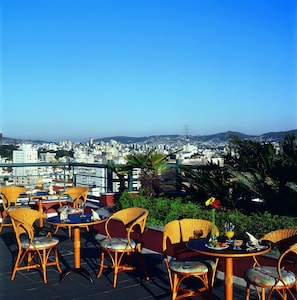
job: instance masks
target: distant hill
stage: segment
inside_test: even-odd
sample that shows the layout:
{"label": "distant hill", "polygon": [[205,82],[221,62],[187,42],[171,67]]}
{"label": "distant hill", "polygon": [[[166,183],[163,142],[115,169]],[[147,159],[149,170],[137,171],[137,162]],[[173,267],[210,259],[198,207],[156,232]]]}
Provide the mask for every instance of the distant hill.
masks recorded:
{"label": "distant hill", "polygon": [[261,141],[273,141],[277,142],[283,140],[287,134],[293,134],[297,136],[297,129],[295,130],[279,132],[274,132],[266,133],[259,135],[248,135],[243,133],[230,131],[222,133],[213,134],[211,135],[207,135],[189,136],[187,137],[179,135],[159,135],[144,137],[137,137],[139,138],[122,136],[107,137],[94,140],[97,141],[102,141],[107,142],[111,140],[114,140],[121,143],[136,143],[151,142],[155,142],[158,140],[164,140],[166,139],[172,142],[177,141],[183,139],[187,139],[190,141],[211,142],[209,141],[218,142],[225,142],[232,136],[237,136],[242,139],[253,139]]}
{"label": "distant hill", "polygon": [[[141,137],[136,137],[118,136],[99,138],[95,139],[95,142],[101,142],[99,141],[108,142],[114,140],[118,142],[126,144],[131,143],[147,143],[166,142],[171,143],[188,140],[189,142],[193,141],[204,142],[226,142],[231,135],[237,136],[242,139],[253,139],[261,141],[273,141],[277,142],[283,140],[287,134],[292,134],[297,136],[297,129],[294,130],[277,132],[272,132],[266,133],[259,135],[248,135],[243,133],[230,131],[209,135],[186,136],[178,135],[160,135]],[[15,144],[16,143],[26,142],[38,144],[47,143],[52,141],[34,140],[28,140],[18,139],[3,137],[3,143]]]}
{"label": "distant hill", "polygon": [[5,137],[3,137],[2,140],[3,143],[15,144],[20,143],[31,143],[36,144],[51,143],[51,141],[37,140],[31,140],[15,138]]}
{"label": "distant hill", "polygon": [[286,135],[288,134],[295,135],[297,136],[297,130],[292,130],[290,131],[276,132],[272,132],[266,133],[260,136],[259,137],[259,138],[263,138],[263,140],[269,141],[270,139],[274,141],[278,141],[283,140]]}

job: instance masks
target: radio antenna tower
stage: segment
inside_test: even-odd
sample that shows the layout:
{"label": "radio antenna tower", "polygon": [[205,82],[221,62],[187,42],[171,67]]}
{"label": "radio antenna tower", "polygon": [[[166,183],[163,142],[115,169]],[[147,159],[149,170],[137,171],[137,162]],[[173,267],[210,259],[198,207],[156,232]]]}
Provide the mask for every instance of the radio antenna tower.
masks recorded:
{"label": "radio antenna tower", "polygon": [[185,133],[185,137],[188,142],[189,139],[189,126],[187,125],[184,126]]}

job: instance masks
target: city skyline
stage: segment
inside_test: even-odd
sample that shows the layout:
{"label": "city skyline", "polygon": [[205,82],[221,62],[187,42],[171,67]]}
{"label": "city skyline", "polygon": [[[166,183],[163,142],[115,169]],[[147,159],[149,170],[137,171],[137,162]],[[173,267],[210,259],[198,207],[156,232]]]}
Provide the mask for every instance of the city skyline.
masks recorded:
{"label": "city skyline", "polygon": [[78,141],[111,136],[145,136],[179,134],[206,135],[222,132],[235,131],[251,135],[257,135],[269,132],[287,131],[297,129],[296,48],[297,5],[295,1],[267,0],[260,1],[252,0],[235,1],[231,0],[192,0],[182,1],[154,0],[146,1],[128,0],[124,1],[114,0],[45,0],[41,2],[36,0],[2,0],[1,48],[2,58],[2,91],[0,132],[6,137],[59,141],[64,140]]}

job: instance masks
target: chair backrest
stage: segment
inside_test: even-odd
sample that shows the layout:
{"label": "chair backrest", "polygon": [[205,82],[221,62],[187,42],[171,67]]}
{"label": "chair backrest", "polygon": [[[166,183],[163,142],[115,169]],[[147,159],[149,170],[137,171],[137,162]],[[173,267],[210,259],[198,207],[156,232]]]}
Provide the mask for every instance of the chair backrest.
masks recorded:
{"label": "chair backrest", "polygon": [[[287,260],[288,257],[291,261],[291,263],[293,258],[295,267],[297,260],[297,243],[294,244],[288,247],[288,249],[283,252],[280,256],[278,260],[278,264],[277,265],[279,275],[281,278],[281,268],[282,270],[285,266],[285,263]],[[296,274],[296,267],[294,273]]]}
{"label": "chair backrest", "polygon": [[130,238],[130,237],[133,232],[137,232],[140,236],[141,237],[144,232],[147,219],[149,212],[147,209],[138,207],[131,207],[133,208],[129,208],[123,209],[114,213],[113,215],[108,218],[105,224],[105,229],[108,237],[110,237],[114,234],[111,233],[110,226],[112,220],[120,221],[123,224],[126,229],[127,237]]}
{"label": "chair backrest", "polygon": [[297,243],[297,229],[291,228],[287,228],[283,229],[280,229],[272,231],[264,235],[260,240],[263,240],[268,241],[276,245],[281,253],[282,253],[287,250],[290,246],[296,243]]}
{"label": "chair backrest", "polygon": [[30,241],[31,242],[33,241],[34,235],[34,227],[33,225],[36,220],[44,216],[41,212],[28,208],[19,208],[21,209],[14,210],[10,212],[10,218],[11,218],[14,230],[19,247],[21,243],[21,235],[23,234],[27,234]]}
{"label": "chair backrest", "polygon": [[74,209],[75,208],[78,209],[80,204],[85,203],[86,201],[89,189],[87,187],[81,186],[77,186],[68,189],[61,194],[60,197],[60,198],[65,195],[69,196],[72,200]]}
{"label": "chair backrest", "polygon": [[17,205],[17,201],[19,197],[22,193],[26,193],[26,189],[24,187],[18,186],[4,186],[0,188],[0,192],[2,196],[2,198],[3,206],[5,210],[9,208],[14,205],[15,206]]}
{"label": "chair backrest", "polygon": [[[166,224],[164,228],[162,245],[164,256],[168,255],[168,250],[173,250],[175,258],[176,256],[177,258],[179,250],[180,250],[186,247],[186,243],[192,238],[205,238],[209,236],[211,232],[212,227],[212,223],[210,221],[202,219],[183,219],[179,220],[174,220]],[[215,227],[216,235],[219,236],[219,231],[216,225]],[[172,249],[168,249],[169,244]]]}

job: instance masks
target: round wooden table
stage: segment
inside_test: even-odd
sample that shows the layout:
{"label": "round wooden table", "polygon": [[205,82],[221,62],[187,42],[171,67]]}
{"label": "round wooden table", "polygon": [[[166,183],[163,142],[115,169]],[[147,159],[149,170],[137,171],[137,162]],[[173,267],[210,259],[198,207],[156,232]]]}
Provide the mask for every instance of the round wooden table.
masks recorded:
{"label": "round wooden table", "polygon": [[207,247],[208,240],[200,238],[201,239],[193,239],[188,242],[187,247],[191,250],[200,254],[212,257],[219,258],[224,258],[226,261],[225,278],[224,276],[225,282],[225,300],[233,300],[233,258],[243,258],[256,256],[261,255],[268,253],[271,249],[270,245],[264,249],[252,251],[247,251],[245,244],[241,247],[243,250],[234,250],[232,245],[225,249],[219,250],[214,250]]}
{"label": "round wooden table", "polygon": [[63,271],[60,277],[60,280],[63,280],[66,276],[72,272],[79,273],[86,277],[92,282],[94,281],[88,271],[81,267],[80,262],[80,248],[81,244],[80,233],[80,229],[83,227],[95,225],[106,221],[106,219],[100,220],[91,220],[91,214],[85,214],[83,218],[81,214],[68,214],[68,221],[61,221],[59,216],[55,216],[47,219],[47,221],[50,225],[58,227],[69,227],[73,228],[73,232],[74,254],[74,268],[70,268]]}

